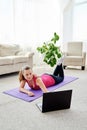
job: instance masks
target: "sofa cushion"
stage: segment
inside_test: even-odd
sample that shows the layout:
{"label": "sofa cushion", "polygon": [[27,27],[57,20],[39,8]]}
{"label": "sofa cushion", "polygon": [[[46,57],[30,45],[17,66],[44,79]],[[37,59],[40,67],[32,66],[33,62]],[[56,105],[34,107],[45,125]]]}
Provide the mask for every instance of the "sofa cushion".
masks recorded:
{"label": "sofa cushion", "polygon": [[13,60],[9,57],[7,56],[5,57],[0,57],[0,65],[4,65],[13,64]]}
{"label": "sofa cushion", "polygon": [[14,56],[12,57],[13,61],[14,64],[25,62],[28,60],[28,57],[22,56]]}
{"label": "sofa cushion", "polygon": [[72,62],[72,61],[76,62],[80,62],[84,59],[83,58],[82,56],[66,56],[65,61],[68,62]]}
{"label": "sofa cushion", "polygon": [[29,57],[29,52],[31,54],[33,52],[31,47],[26,45],[27,46],[22,46],[20,47],[20,51],[15,54],[19,56],[24,56],[28,55]]}
{"label": "sofa cushion", "polygon": [[16,53],[16,56],[25,56],[26,54],[26,52],[24,51],[20,51]]}
{"label": "sofa cushion", "polygon": [[19,45],[15,44],[0,44],[0,56],[6,56],[15,55],[18,51],[19,53],[20,49]]}

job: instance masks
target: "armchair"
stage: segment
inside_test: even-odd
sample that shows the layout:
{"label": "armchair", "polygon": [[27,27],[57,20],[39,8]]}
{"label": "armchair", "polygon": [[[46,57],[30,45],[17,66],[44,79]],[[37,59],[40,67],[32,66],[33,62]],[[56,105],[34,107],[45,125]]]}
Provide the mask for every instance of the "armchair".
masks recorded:
{"label": "armchair", "polygon": [[81,66],[81,69],[84,70],[85,69],[86,57],[86,52],[83,52],[83,43],[81,42],[68,42],[67,47],[67,52],[64,52],[64,56],[65,56],[63,64],[65,70],[66,66]]}

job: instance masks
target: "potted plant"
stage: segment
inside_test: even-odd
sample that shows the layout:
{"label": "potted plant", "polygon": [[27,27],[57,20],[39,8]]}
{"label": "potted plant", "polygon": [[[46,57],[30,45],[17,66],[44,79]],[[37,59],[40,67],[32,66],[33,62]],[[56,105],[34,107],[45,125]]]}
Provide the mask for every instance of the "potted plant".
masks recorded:
{"label": "potted plant", "polygon": [[58,57],[59,59],[62,55],[62,53],[59,46],[56,45],[56,43],[59,39],[59,37],[55,31],[53,38],[48,42],[44,42],[42,46],[41,47],[37,47],[38,53],[39,51],[42,55],[43,54],[44,57],[43,60],[45,62],[52,67],[55,65],[58,60]]}

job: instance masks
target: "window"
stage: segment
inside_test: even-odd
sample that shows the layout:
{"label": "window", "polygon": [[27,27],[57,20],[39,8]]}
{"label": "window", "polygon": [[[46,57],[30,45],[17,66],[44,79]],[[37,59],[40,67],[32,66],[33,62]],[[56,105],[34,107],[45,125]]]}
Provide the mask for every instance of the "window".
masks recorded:
{"label": "window", "polygon": [[87,41],[87,0],[75,0],[75,3],[73,15],[73,40],[80,40]]}

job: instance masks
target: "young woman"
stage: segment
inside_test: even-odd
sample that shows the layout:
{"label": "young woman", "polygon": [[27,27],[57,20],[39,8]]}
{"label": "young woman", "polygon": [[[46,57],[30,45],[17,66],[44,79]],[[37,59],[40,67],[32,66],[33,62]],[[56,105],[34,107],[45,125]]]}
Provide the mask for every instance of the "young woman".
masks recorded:
{"label": "young woman", "polygon": [[22,92],[23,92],[29,95],[30,96],[34,96],[34,92],[33,94],[31,91],[24,89],[26,88],[24,88],[26,81],[29,86],[30,87],[35,90],[41,89],[44,93],[49,91],[48,90],[47,88],[53,85],[58,84],[63,81],[64,77],[64,73],[62,65],[62,63],[61,63],[57,65],[53,73],[54,74],[49,74],[45,73],[40,76],[37,76],[37,75],[33,73],[32,69],[28,66],[26,66],[22,67],[21,71],[19,73],[19,78],[20,84],[19,91]]}

